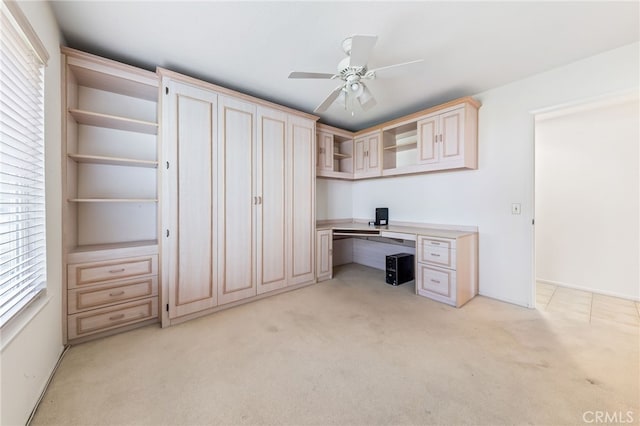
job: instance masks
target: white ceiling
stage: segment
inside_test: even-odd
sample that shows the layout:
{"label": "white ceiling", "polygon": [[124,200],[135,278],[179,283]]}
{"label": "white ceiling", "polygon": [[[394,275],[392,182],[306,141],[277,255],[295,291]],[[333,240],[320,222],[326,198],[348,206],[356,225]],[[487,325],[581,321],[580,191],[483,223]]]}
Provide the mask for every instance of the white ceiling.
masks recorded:
{"label": "white ceiling", "polygon": [[158,65],[310,113],[338,83],[328,80],[289,80],[287,76],[292,70],[334,73],[337,63],[345,56],[340,41],[353,34],[375,34],[379,38],[369,61],[369,69],[422,58],[424,62],[396,73],[397,77],[370,81],[368,85],[379,104],[368,112],[356,111],[355,117],[336,104],[321,115],[321,121],[347,129],[356,130],[459,97],[470,95],[636,41],[640,39],[639,2],[264,2],[106,1],[52,1],[52,7],[69,46],[152,70]]}

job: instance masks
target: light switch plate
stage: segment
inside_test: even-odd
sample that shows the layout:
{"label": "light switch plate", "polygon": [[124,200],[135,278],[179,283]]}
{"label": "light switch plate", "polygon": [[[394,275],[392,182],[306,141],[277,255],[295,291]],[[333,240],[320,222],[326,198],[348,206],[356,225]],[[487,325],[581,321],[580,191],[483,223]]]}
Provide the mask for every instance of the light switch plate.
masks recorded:
{"label": "light switch plate", "polygon": [[521,204],[519,203],[512,203],[512,210],[511,208],[512,215],[520,215],[521,213]]}

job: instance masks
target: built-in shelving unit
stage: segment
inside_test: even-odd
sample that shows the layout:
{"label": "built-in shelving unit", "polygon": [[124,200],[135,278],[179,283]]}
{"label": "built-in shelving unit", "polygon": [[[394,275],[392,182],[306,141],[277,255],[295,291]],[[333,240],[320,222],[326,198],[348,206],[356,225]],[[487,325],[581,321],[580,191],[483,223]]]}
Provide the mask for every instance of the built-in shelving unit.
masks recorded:
{"label": "built-in shelving unit", "polygon": [[[65,80],[67,113],[65,154],[66,196],[65,242],[68,250],[74,250],[77,246],[124,243],[135,241],[157,241],[158,161],[158,129],[157,110],[158,82],[156,74],[68,49]],[[126,218],[128,226],[123,226],[122,220]]]}
{"label": "built-in shelving unit", "polygon": [[351,174],[353,171],[353,139],[339,134],[333,134],[333,153],[334,171],[340,173],[346,173]]}
{"label": "built-in shelving unit", "polygon": [[[67,48],[62,48],[64,60],[63,97],[65,118],[63,128],[63,192],[63,241],[66,296],[63,303],[66,315],[65,340],[75,341],[158,320],[158,196],[159,192],[158,129],[158,78],[154,73]],[[84,282],[84,271],[101,276]],[[118,290],[105,293],[104,288]]]}
{"label": "built-in shelving unit", "polygon": [[388,169],[400,169],[404,167],[413,165],[417,163],[417,123],[413,121],[411,122],[402,124],[391,127],[383,128],[383,170]]}

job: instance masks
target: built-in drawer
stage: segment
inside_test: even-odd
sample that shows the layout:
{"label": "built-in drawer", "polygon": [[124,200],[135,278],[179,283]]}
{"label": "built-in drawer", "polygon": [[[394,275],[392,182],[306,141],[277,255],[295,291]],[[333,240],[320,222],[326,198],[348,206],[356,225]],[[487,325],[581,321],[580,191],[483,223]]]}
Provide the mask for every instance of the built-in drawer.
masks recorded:
{"label": "built-in drawer", "polygon": [[431,298],[436,300],[455,305],[456,303],[456,272],[448,269],[442,269],[419,263],[417,267],[416,281],[417,291],[419,295]]}
{"label": "built-in drawer", "polygon": [[[417,254],[418,258],[417,262],[428,263],[454,269],[456,262],[456,250],[450,248],[455,241],[437,241],[422,237],[420,237],[418,243],[418,249]],[[432,243],[442,243],[440,244],[434,244]]]}
{"label": "built-in drawer", "polygon": [[418,236],[418,247],[436,247],[450,249],[456,249],[456,240],[454,239],[442,238],[426,236]]}
{"label": "built-in drawer", "polygon": [[158,297],[149,298],[114,306],[71,315],[68,318],[68,338],[73,339],[96,333],[155,318],[158,316]]}
{"label": "built-in drawer", "polygon": [[74,288],[102,282],[147,275],[157,275],[157,255],[147,256],[107,261],[77,264],[72,264],[68,265],[68,289]]}
{"label": "built-in drawer", "polygon": [[151,276],[149,277],[139,278],[99,285],[90,286],[86,288],[81,288],[69,290],[68,295],[68,313],[72,314],[90,309],[94,309],[109,306],[118,303],[135,300],[140,298],[157,296],[157,276]]}

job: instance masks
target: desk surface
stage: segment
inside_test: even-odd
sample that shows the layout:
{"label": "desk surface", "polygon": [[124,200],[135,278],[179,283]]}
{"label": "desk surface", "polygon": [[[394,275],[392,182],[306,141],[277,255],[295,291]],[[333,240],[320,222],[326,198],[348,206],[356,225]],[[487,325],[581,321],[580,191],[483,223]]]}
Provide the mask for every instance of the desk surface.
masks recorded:
{"label": "desk surface", "polygon": [[[430,228],[427,224],[423,227],[417,226],[402,226],[398,225],[378,226],[370,226],[365,223],[348,222],[328,223],[321,223],[316,226],[316,230],[321,230],[330,229],[336,232],[343,230],[355,232],[360,230],[365,231],[370,235],[376,235],[383,236],[384,231],[392,233],[429,236],[443,238],[457,238],[478,233],[474,231],[465,231],[434,228]],[[379,231],[378,235],[374,231]]]}

